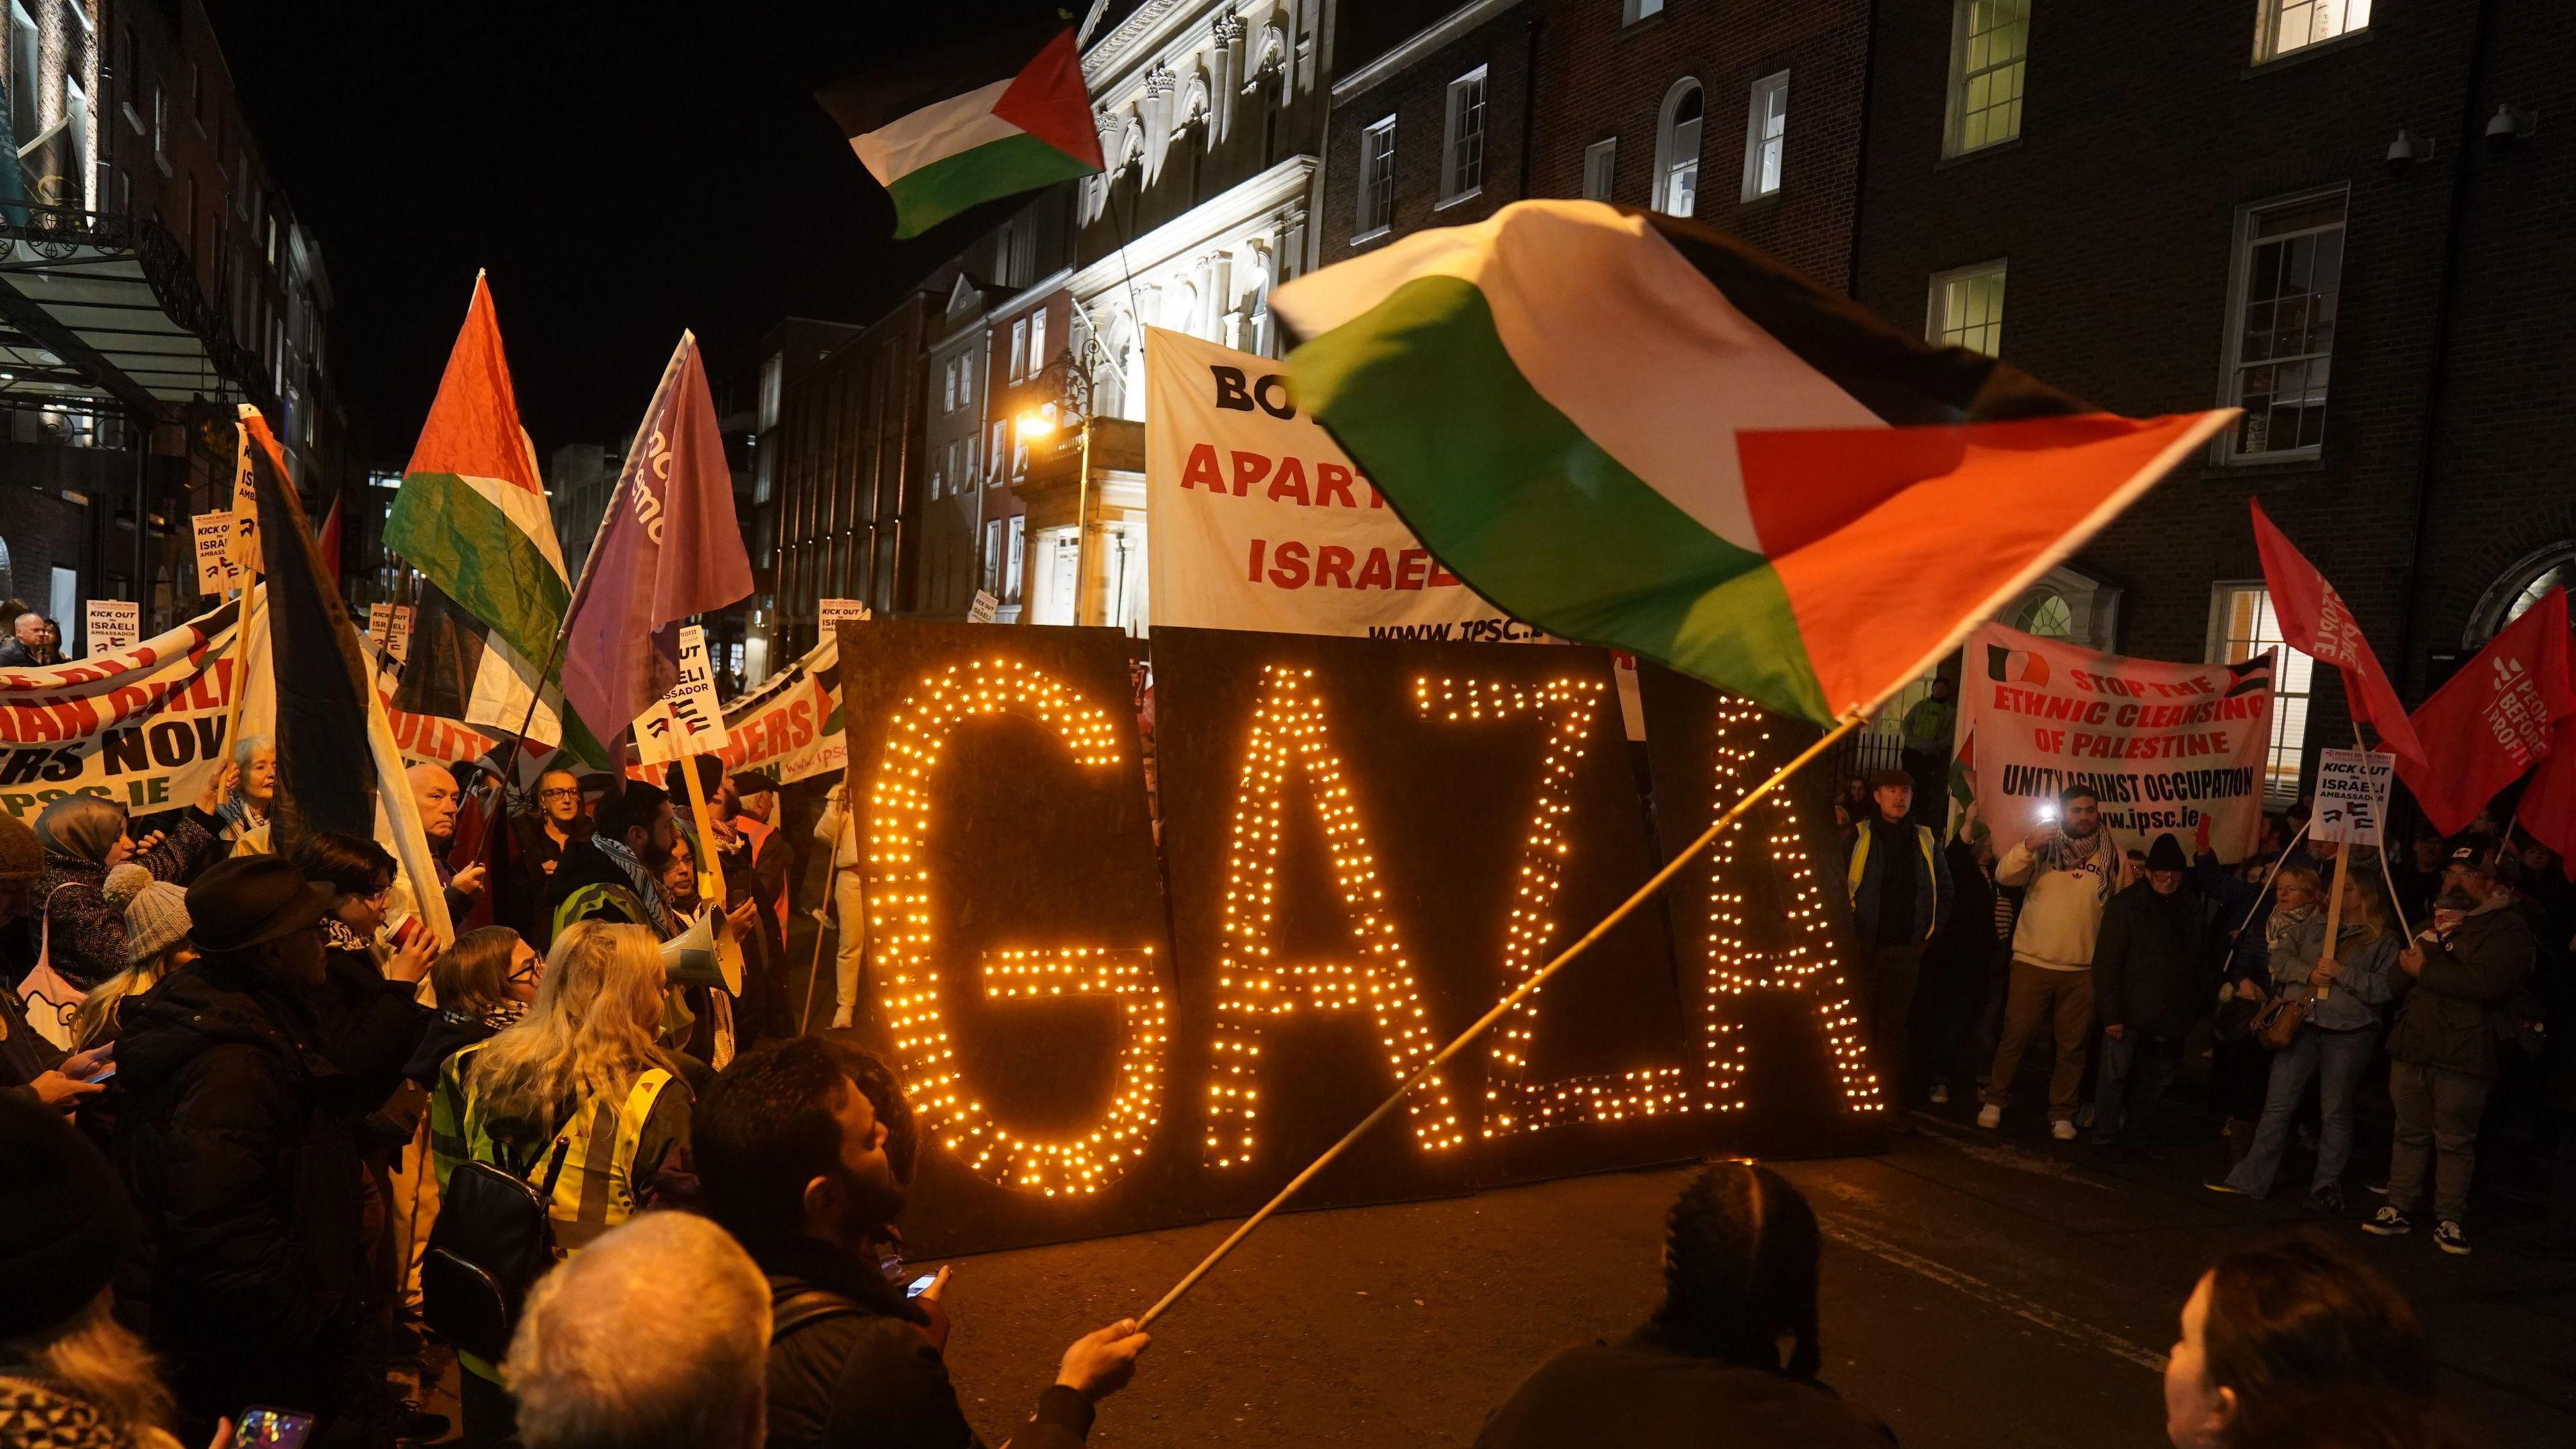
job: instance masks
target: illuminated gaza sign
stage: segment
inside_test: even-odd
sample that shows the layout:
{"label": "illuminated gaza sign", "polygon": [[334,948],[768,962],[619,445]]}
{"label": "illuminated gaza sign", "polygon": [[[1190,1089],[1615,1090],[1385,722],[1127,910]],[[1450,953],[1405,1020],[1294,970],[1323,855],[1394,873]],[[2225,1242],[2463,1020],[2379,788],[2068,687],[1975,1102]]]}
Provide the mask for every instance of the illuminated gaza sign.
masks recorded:
{"label": "illuminated gaza sign", "polygon": [[[868,796],[869,908],[885,1009],[916,1105],[930,1132],[987,1182],[1050,1196],[1094,1194],[1122,1179],[1141,1159],[1169,1100],[1170,1001],[1152,948],[1023,948],[982,953],[980,987],[986,1000],[1095,996],[1118,1009],[1117,1083],[1105,1117],[1086,1131],[1054,1137],[1025,1136],[998,1120],[966,1083],[946,1020],[925,842],[930,822],[928,785],[956,725],[981,717],[1015,715],[1050,730],[1086,770],[1121,765],[1113,718],[1037,667],[998,657],[967,661],[925,675],[886,722],[883,755]],[[1386,911],[1365,821],[1332,742],[1328,712],[1309,668],[1266,666],[1232,808],[1210,1077],[1198,1107],[1203,1165],[1224,1170],[1249,1163],[1260,1135],[1261,1056],[1268,1026],[1298,1011],[1357,1014],[1374,1029],[1394,1085],[1439,1048],[1396,922]],[[1831,946],[1819,888],[1785,792],[1774,793],[1716,841],[1711,854],[1707,1023],[1697,1074],[1682,1065],[1543,1083],[1526,1079],[1543,991],[1524,1002],[1489,1036],[1482,1108],[1465,1121],[1442,1074],[1428,1076],[1407,1106],[1418,1150],[1445,1153],[1468,1140],[1634,1117],[1741,1110],[1745,1045],[1722,998],[1756,989],[1796,989],[1813,1001],[1847,1107],[1877,1111],[1883,1104]],[[1421,677],[1412,703],[1423,719],[1469,727],[1536,718],[1549,739],[1520,853],[1517,884],[1497,976],[1497,998],[1529,978],[1567,935],[1552,910],[1568,857],[1572,780],[1607,692],[1604,680],[1580,677],[1543,683]],[[1332,884],[1343,904],[1348,956],[1303,964],[1276,963],[1276,893],[1288,782],[1302,774],[1320,813]],[[1790,874],[1792,943],[1783,951],[1756,951],[1746,943],[1742,896],[1720,887],[1755,834]],[[1722,808],[1755,783],[1765,730],[1759,709],[1731,701],[1720,706],[1715,787]]]}

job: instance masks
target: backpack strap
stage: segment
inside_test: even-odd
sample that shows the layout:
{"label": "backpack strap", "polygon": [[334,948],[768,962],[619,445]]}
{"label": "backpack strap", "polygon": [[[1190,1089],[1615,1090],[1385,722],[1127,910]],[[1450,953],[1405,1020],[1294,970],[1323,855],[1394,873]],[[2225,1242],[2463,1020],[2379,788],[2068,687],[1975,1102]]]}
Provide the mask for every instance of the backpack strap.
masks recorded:
{"label": "backpack strap", "polygon": [[836,1318],[862,1316],[862,1310],[850,1299],[826,1289],[808,1285],[774,1299],[771,1334],[773,1344],[795,1332],[816,1322]]}

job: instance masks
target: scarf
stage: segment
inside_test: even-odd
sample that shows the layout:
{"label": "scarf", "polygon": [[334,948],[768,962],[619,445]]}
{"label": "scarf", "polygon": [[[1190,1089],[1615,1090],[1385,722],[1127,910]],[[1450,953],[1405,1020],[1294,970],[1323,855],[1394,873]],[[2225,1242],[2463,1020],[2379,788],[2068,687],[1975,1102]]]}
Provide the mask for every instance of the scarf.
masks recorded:
{"label": "scarf", "polygon": [[2097,877],[2097,894],[2104,902],[2117,891],[2121,872],[2117,867],[2120,858],[2114,850],[2109,864],[2097,866],[2096,862],[2111,848],[2108,830],[2097,830],[2088,842],[2081,842],[2061,833],[2049,840],[2034,853],[2035,873],[2093,870]]}
{"label": "scarf", "polygon": [[643,902],[655,930],[665,941],[677,934],[658,884],[653,875],[624,843],[595,832],[591,838],[594,846],[621,870]]}

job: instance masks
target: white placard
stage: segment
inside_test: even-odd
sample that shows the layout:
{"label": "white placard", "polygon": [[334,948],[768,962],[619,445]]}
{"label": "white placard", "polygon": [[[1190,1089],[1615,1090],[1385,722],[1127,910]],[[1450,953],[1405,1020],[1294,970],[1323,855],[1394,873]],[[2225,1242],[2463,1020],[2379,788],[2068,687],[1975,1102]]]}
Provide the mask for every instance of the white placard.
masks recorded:
{"label": "white placard", "polygon": [[381,660],[389,654],[392,612],[393,607],[390,603],[376,602],[369,605],[366,632],[371,645]]}
{"label": "white placard", "polygon": [[2311,832],[2319,840],[2374,847],[2382,845],[2396,758],[2391,754],[2329,748],[2321,751]]}
{"label": "white placard", "polygon": [[407,664],[415,613],[414,606],[396,605],[391,608],[386,650],[398,664]]}
{"label": "white placard", "polygon": [[85,610],[85,634],[88,654],[94,656],[124,650],[139,638],[139,602],[94,599],[87,602]]}
{"label": "white placard", "polygon": [[859,599],[825,598],[819,601],[821,631],[828,635],[844,620],[865,621],[873,618],[870,608]]}
{"label": "white placard", "polygon": [[702,627],[692,625],[681,628],[677,683],[634,722],[633,735],[641,762],[647,766],[725,749],[729,742]]}
{"label": "white placard", "polygon": [[975,593],[966,620],[971,623],[988,624],[995,622],[998,614],[999,601],[991,592],[980,589]]}
{"label": "white placard", "polygon": [[201,593],[213,595],[240,587],[240,577],[230,558],[236,515],[226,510],[194,515],[192,521],[195,562]]}

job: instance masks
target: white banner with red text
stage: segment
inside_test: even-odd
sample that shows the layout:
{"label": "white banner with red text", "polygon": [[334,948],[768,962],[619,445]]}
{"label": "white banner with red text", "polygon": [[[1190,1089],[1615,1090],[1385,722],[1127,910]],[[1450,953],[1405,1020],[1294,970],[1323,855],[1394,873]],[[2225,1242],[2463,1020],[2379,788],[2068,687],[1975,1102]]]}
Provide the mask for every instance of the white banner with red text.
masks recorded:
{"label": "white banner with red text", "polygon": [[1968,638],[1962,664],[1960,741],[1951,779],[1964,831],[1991,830],[2000,847],[2055,819],[2060,791],[2078,785],[2096,792],[2103,820],[2123,847],[2144,849],[2158,834],[2172,832],[2188,853],[2204,846],[2231,863],[2251,852],[2259,835],[2273,714],[2273,654],[2232,665],[2187,664],[2118,656],[1988,623]]}

